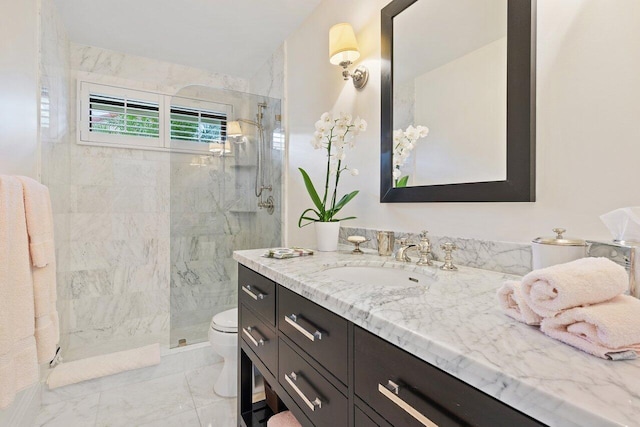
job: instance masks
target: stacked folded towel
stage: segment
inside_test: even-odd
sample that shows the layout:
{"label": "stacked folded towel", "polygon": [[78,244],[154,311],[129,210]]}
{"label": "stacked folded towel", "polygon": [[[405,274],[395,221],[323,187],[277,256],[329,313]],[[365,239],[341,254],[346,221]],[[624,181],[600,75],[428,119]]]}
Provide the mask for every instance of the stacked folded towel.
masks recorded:
{"label": "stacked folded towel", "polygon": [[622,294],[628,289],[628,277],[624,268],[605,258],[584,258],[579,260],[534,271],[525,276],[521,283],[508,281],[498,290],[498,300],[505,314],[521,322],[531,325],[540,325],[543,332],[549,336],[571,345],[591,354],[604,358],[617,360],[635,358],[640,350],[640,322],[633,321],[640,315],[640,300]]}
{"label": "stacked folded towel", "polygon": [[498,292],[498,298],[502,308],[507,315],[523,323],[530,325],[539,325],[543,318],[533,311],[526,302],[524,302],[519,282],[515,281],[506,281]]}

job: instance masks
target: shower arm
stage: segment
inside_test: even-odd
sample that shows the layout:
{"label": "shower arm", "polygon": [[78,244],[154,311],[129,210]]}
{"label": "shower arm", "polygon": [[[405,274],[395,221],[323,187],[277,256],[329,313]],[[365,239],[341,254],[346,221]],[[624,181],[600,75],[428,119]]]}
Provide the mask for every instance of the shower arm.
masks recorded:
{"label": "shower arm", "polygon": [[246,119],[238,118],[236,121],[252,125],[258,128],[259,131],[263,131],[264,129],[262,125],[260,123]]}

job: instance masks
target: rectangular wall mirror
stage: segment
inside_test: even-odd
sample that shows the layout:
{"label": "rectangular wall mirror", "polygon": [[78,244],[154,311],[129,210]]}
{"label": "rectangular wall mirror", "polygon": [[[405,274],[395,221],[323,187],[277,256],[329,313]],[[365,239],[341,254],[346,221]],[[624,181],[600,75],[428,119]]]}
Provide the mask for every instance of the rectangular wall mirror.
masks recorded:
{"label": "rectangular wall mirror", "polygon": [[[381,202],[526,202],[535,200],[535,0],[395,0],[381,10],[382,37],[381,92]],[[406,129],[409,125],[429,127],[429,136],[418,140],[408,156],[393,155],[399,140],[394,141],[393,130]]]}

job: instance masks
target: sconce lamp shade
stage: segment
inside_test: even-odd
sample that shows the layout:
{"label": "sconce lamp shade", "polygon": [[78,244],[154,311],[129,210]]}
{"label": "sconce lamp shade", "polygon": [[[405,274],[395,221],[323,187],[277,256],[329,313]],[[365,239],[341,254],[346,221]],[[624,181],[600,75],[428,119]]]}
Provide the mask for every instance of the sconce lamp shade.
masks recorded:
{"label": "sconce lamp shade", "polygon": [[231,121],[227,123],[227,136],[230,137],[237,137],[242,135],[242,131],[240,125],[238,121]]}
{"label": "sconce lamp shade", "polygon": [[347,23],[340,23],[331,27],[329,36],[330,64],[339,65],[343,62],[353,62],[358,59],[360,55],[357,42],[354,31],[351,25]]}

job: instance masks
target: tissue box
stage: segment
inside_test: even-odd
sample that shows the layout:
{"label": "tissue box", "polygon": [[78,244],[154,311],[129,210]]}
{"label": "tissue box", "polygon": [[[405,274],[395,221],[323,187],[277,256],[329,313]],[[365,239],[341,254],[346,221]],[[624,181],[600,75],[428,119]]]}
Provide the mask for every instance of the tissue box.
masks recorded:
{"label": "tissue box", "polygon": [[587,241],[588,248],[586,253],[591,257],[604,257],[609,259],[624,267],[627,271],[629,275],[629,294],[640,299],[640,246],[636,246],[622,243],[612,242]]}

